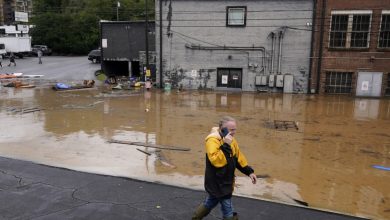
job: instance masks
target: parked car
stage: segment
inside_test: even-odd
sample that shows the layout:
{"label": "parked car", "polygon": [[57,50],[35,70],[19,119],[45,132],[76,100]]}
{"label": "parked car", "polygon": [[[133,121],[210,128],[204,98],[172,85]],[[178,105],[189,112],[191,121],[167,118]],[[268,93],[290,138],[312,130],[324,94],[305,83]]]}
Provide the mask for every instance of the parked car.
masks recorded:
{"label": "parked car", "polygon": [[45,56],[48,55],[48,56],[52,55],[52,50],[46,45],[33,45],[33,47],[31,49],[32,55],[38,56],[37,55],[38,51],[41,50],[43,55]]}
{"label": "parked car", "polygon": [[90,51],[88,55],[88,60],[92,61],[94,63],[100,63],[101,61],[101,51],[100,49],[97,49]]}

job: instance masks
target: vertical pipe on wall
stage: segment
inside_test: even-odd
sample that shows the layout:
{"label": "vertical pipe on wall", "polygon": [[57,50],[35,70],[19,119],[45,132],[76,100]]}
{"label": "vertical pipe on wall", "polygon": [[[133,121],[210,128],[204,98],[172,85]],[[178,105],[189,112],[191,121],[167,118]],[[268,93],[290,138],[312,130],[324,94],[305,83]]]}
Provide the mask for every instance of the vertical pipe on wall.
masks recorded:
{"label": "vertical pipe on wall", "polygon": [[320,46],[319,51],[319,55],[317,67],[317,80],[316,90],[317,95],[319,93],[320,85],[321,70],[323,53],[323,49],[324,31],[324,25],[325,19],[326,7],[327,1],[325,0],[323,0],[322,3],[321,21],[320,40],[319,44]]}
{"label": "vertical pipe on wall", "polygon": [[159,42],[160,46],[159,51],[160,55],[159,56],[159,66],[160,84],[160,88],[164,87],[163,86],[163,63],[162,65],[163,60],[162,55],[163,57],[163,50],[162,29],[163,25],[162,18],[162,0],[159,0],[159,20],[160,18],[159,25]]}
{"label": "vertical pipe on wall", "polygon": [[271,32],[272,42],[271,57],[271,64],[270,73],[273,74],[274,62],[274,57],[275,43],[274,45],[275,41],[275,33],[273,32]]}
{"label": "vertical pipe on wall", "polygon": [[284,31],[282,29],[279,33],[279,45],[278,60],[277,74],[280,74],[281,72],[281,66],[282,50],[283,36],[284,32],[283,34]]}
{"label": "vertical pipe on wall", "polygon": [[313,63],[314,59],[313,60],[314,52],[314,40],[315,34],[316,20],[317,0],[314,0],[313,4],[312,21],[312,26],[311,41],[311,45],[309,62],[309,66],[308,81],[308,87],[307,93],[311,93],[312,74]]}
{"label": "vertical pipe on wall", "polygon": [[[149,68],[149,36],[148,38],[149,33],[148,10],[148,0],[145,0],[145,41],[146,61],[146,70],[148,70]],[[145,77],[146,75],[146,71],[145,72]],[[145,79],[146,81],[146,78]]]}

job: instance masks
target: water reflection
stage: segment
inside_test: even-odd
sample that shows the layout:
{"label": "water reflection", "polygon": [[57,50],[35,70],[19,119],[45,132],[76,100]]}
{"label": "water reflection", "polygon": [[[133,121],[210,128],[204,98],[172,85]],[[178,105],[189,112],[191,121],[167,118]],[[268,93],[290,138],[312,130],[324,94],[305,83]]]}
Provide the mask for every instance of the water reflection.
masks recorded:
{"label": "water reflection", "polygon": [[[85,171],[130,177],[202,189],[204,166],[204,139],[211,127],[216,125],[220,117],[228,114],[238,119],[238,129],[237,137],[241,148],[258,174],[269,175],[257,185],[251,185],[248,179],[239,174],[236,192],[250,197],[265,198],[288,202],[294,202],[292,198],[308,202],[310,206],[381,219],[390,218],[388,210],[390,198],[389,175],[384,171],[373,169],[372,165],[390,166],[390,137],[389,133],[390,100],[366,99],[341,96],[319,96],[284,94],[270,94],[186,91],[182,92],[164,92],[122,91],[106,94],[99,90],[67,93],[55,92],[48,89],[36,89],[16,94],[11,89],[6,93],[0,93],[0,118],[2,122],[0,126],[0,154],[4,156],[36,161],[47,164]],[[191,152],[163,151],[137,146],[106,143],[111,139],[143,142],[164,145],[182,146],[191,148]],[[37,113],[20,115],[9,113],[6,108],[11,106],[18,107],[32,105],[46,109]],[[277,130],[273,126],[274,120],[297,122],[298,129]],[[15,129],[8,132],[11,125]]]}
{"label": "water reflection", "polygon": [[356,99],[355,102],[354,117],[359,120],[376,119],[378,118],[380,102],[380,100],[374,99]]}

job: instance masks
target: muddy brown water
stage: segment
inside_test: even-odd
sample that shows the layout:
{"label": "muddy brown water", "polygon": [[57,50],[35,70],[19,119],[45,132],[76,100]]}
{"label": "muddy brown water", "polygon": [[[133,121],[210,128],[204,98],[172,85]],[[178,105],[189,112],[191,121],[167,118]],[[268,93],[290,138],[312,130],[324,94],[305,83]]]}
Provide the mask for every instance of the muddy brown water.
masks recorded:
{"label": "muddy brown water", "polygon": [[[108,92],[100,88],[82,91],[56,92],[46,88],[24,89],[0,88],[0,156],[25,160],[82,171],[127,177],[203,190],[203,178],[205,159],[204,138],[222,115],[231,115],[238,120],[237,140],[242,151],[259,176],[258,184],[252,185],[249,179],[238,172],[235,194],[261,199],[265,199],[299,205],[294,199],[308,203],[310,207],[377,219],[390,219],[390,172],[372,167],[378,165],[390,168],[390,99],[368,99],[340,96],[211,92],[186,91],[175,92],[133,90]],[[191,148],[188,152],[166,150],[130,145],[107,143],[110,139],[141,142],[162,145],[169,145]],[[275,129],[274,120],[290,121],[292,126]],[[34,107],[39,110],[29,112]]]}

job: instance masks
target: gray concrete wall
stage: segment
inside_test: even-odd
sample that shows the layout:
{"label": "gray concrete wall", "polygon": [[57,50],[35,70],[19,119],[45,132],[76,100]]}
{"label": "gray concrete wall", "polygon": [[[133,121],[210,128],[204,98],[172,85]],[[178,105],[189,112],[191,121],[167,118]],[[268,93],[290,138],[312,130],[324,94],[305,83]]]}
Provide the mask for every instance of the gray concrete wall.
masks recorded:
{"label": "gray concrete wall", "polygon": [[[163,80],[170,80],[173,85],[180,86],[190,89],[217,89],[217,68],[242,68],[243,73],[242,80],[242,91],[256,91],[255,80],[256,75],[287,74],[294,74],[294,92],[306,92],[307,88],[311,39],[311,32],[304,29],[311,29],[312,17],[313,2],[308,0],[278,0],[222,1],[168,0],[163,2]],[[245,27],[226,27],[226,6],[247,6],[247,18]],[[277,40],[276,42],[273,71],[271,71],[271,54],[272,42],[270,32],[278,32],[284,30],[282,49],[281,68],[278,73],[277,59],[279,50]],[[210,46],[265,47],[265,54],[261,51],[205,50],[196,50],[187,48],[185,44],[190,45]],[[159,62],[159,2],[156,0],[156,40],[157,62]],[[266,87],[272,91],[283,91],[280,89]],[[157,74],[159,83],[159,71]]]}

